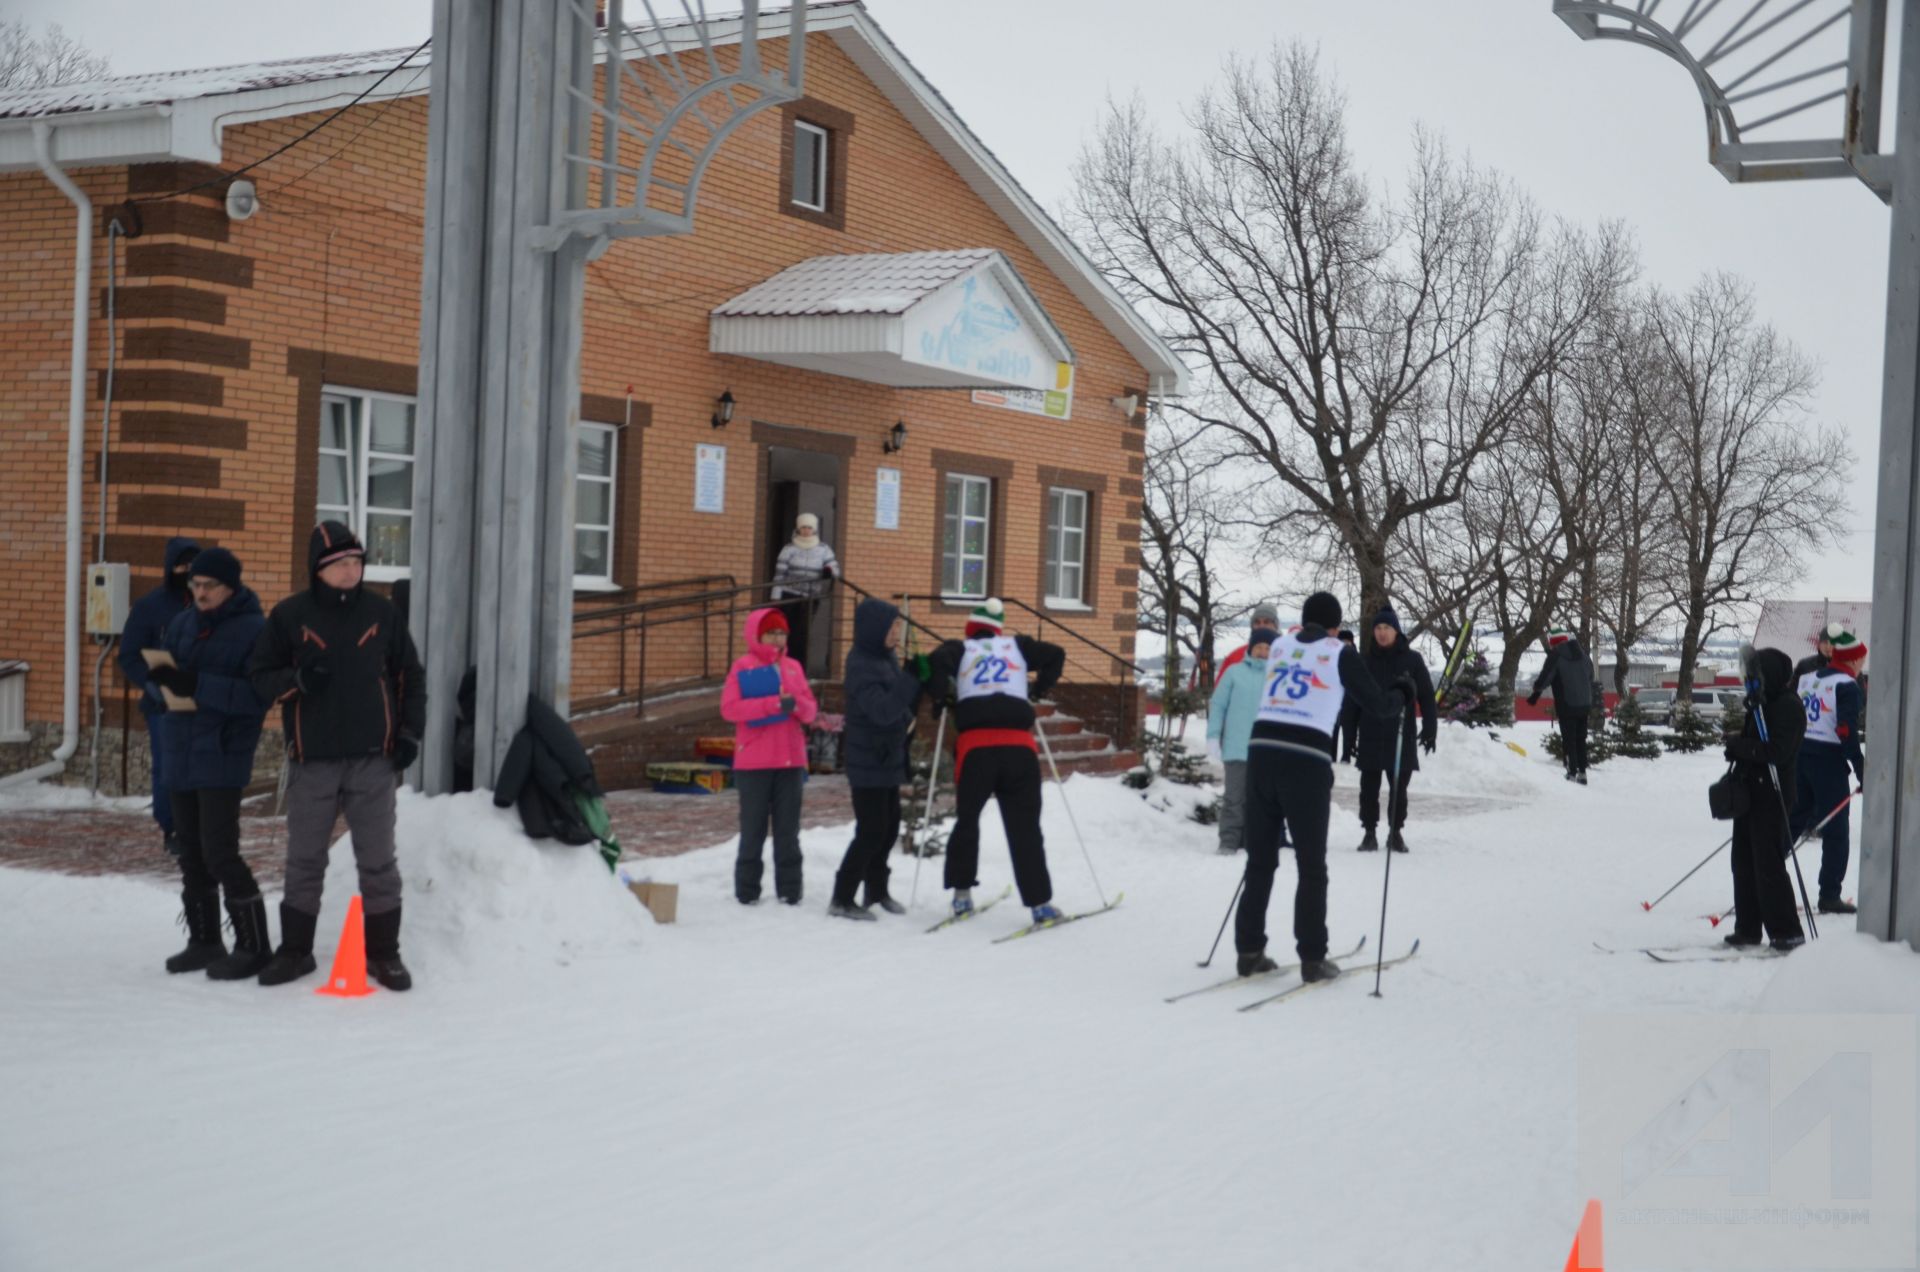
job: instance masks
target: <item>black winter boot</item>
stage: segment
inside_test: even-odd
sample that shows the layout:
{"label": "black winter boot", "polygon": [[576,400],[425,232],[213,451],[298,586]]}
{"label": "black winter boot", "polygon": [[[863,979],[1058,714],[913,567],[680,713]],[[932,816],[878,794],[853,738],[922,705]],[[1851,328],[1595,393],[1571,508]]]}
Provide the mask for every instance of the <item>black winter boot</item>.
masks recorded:
{"label": "black winter boot", "polygon": [[1329,959],[1323,959],[1303,961],[1300,969],[1303,982],[1309,983],[1334,979],[1342,973],[1340,967]]}
{"label": "black winter boot", "polygon": [[1760,934],[1745,933],[1736,928],[1734,932],[1724,937],[1723,942],[1726,946],[1737,948],[1756,947],[1763,943],[1763,938]]}
{"label": "black winter boot", "polygon": [[400,958],[398,942],[402,910],[397,907],[392,910],[365,916],[365,942],[368,974],[384,988],[396,992],[408,991],[412,985],[411,974]]}
{"label": "black winter boot", "polygon": [[188,946],[165,961],[168,973],[183,973],[202,970],[227,953],[221,931],[219,896],[216,889],[202,893],[183,889],[182,900],[188,932]]}
{"label": "black winter boot", "polygon": [[272,949],[267,927],[267,914],[264,900],[257,894],[249,898],[229,899],[228,908],[235,931],[235,943],[233,952],[215,961],[207,967],[208,978],[218,980],[236,980],[254,977],[268,964]]}
{"label": "black winter boot", "polygon": [[1377,851],[1379,847],[1375,834],[1375,830],[1372,826],[1364,827],[1365,832],[1363,838],[1356,851],[1365,852]]}
{"label": "black winter boot", "polygon": [[290,982],[312,973],[317,969],[312,950],[318,916],[298,910],[283,902],[279,907],[282,929],[282,941],[277,951],[258,975],[260,985],[272,986]]}
{"label": "black winter boot", "polygon": [[1394,852],[1407,853],[1409,849],[1400,829],[1395,828],[1390,831],[1387,843],[1388,849]]}
{"label": "black winter boot", "polygon": [[1237,974],[1243,977],[1277,970],[1278,965],[1263,952],[1239,953],[1237,957]]}

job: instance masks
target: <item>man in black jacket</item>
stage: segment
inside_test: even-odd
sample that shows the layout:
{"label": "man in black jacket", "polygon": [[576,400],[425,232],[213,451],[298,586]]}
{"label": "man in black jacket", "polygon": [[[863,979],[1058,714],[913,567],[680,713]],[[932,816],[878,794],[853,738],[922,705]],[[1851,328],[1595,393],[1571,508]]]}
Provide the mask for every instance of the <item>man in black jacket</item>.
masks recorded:
{"label": "man in black jacket", "polygon": [[[1362,660],[1375,683],[1383,688],[1407,676],[1413,683],[1422,724],[1417,736],[1412,712],[1403,711],[1399,721],[1371,717],[1361,720],[1357,700],[1349,700],[1344,716],[1359,727],[1360,815],[1365,833],[1358,851],[1378,850],[1375,829],[1380,819],[1380,791],[1382,775],[1389,775],[1388,819],[1388,849],[1407,852],[1403,831],[1408,811],[1407,793],[1413,773],[1419,769],[1418,749],[1431,753],[1437,742],[1438,715],[1431,677],[1423,658],[1407,642],[1394,608],[1385,605],[1374,617],[1373,644]],[[1396,736],[1400,739],[1397,780],[1393,778]]]}
{"label": "man in black jacket", "polygon": [[350,830],[364,904],[367,971],[389,990],[409,989],[411,976],[398,954],[402,885],[395,855],[396,782],[417,756],[425,722],[425,677],[415,648],[389,600],[363,587],[364,548],[347,527],[331,520],[314,527],[309,544],[310,586],[276,604],[254,650],[250,673],[260,697],[281,705],[290,772],[287,788],[288,848],[281,946],[259,979],[263,985],[286,983],[316,970],[312,951],[335,816],[343,812]]}
{"label": "man in black jacket", "polygon": [[963,641],[946,641],[930,657],[929,690],[937,704],[955,696],[957,814],[947,845],[944,885],[955,891],[951,909],[957,918],[973,912],[971,890],[977,883],[979,820],[989,797],[998,801],[1012,857],[1016,884],[1036,923],[1063,917],[1054,905],[1041,828],[1042,780],[1034,732],[1037,718],[1031,700],[1048,694],[1064,670],[1064,649],[1029,637],[1005,635],[1003,603],[992,597],[970,612]]}
{"label": "man in black jacket", "polygon": [[180,855],[171,810],[171,790],[164,764],[159,724],[167,712],[157,684],[151,684],[143,651],[157,646],[170,621],[193,604],[189,589],[189,570],[200,547],[194,539],[174,536],[164,547],[162,584],[148,592],[131,606],[120,639],[117,662],[127,681],[142,692],[138,707],[147,725],[149,741],[152,814],[163,833],[163,841],[169,853]]}
{"label": "man in black jacket", "polygon": [[1588,754],[1587,749],[1588,716],[1593,704],[1593,666],[1571,631],[1555,628],[1548,635],[1549,655],[1527,699],[1529,705],[1536,705],[1543,691],[1552,689],[1557,721],[1562,737],[1566,779],[1583,785],[1587,783]]}
{"label": "man in black jacket", "polygon": [[[901,786],[908,780],[909,736],[923,686],[922,678],[902,666],[897,654],[904,624],[897,607],[871,596],[859,603],[854,615],[853,646],[846,659],[844,691],[843,759],[856,820],[854,835],[837,872],[828,914],[846,919],[874,919],[874,906],[892,914],[904,914],[906,909],[890,896],[888,857],[899,836],[902,821]],[[916,659],[924,675],[931,675],[930,659]],[[865,906],[856,905],[856,893],[864,884]]]}
{"label": "man in black jacket", "polygon": [[1326,839],[1329,821],[1336,734],[1348,695],[1356,699],[1363,717],[1399,718],[1414,691],[1405,676],[1383,690],[1366,671],[1360,654],[1330,634],[1339,626],[1342,611],[1336,598],[1322,591],[1309,597],[1301,610],[1301,626],[1271,645],[1265,671],[1265,687],[1250,743],[1247,804],[1247,865],[1236,921],[1237,971],[1243,976],[1277,969],[1266,953],[1266,913],[1277,865],[1282,822],[1290,833],[1298,871],[1293,927],[1303,980],[1316,982],[1338,976],[1340,968],[1328,959]]}
{"label": "man in black jacket", "polygon": [[[1746,788],[1749,811],[1734,820],[1731,862],[1734,889],[1735,929],[1724,941],[1734,947],[1755,946],[1769,936],[1775,949],[1785,952],[1805,943],[1786,863],[1789,829],[1780,791],[1795,790],[1796,762],[1807,726],[1806,710],[1799,698],[1789,656],[1772,647],[1754,652],[1747,671],[1747,719],[1741,734],[1727,743],[1725,756]],[[1764,742],[1753,715],[1757,712],[1764,716],[1767,734]]]}

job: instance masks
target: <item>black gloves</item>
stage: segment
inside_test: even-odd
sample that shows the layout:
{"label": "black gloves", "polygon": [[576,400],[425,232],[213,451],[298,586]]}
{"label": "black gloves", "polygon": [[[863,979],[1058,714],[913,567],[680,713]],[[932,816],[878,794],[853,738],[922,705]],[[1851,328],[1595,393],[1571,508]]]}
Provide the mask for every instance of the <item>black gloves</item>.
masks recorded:
{"label": "black gloves", "polygon": [[782,713],[790,715],[794,712],[796,704],[795,696],[788,694],[782,694],[778,701],[779,708]]}
{"label": "black gloves", "polygon": [[1403,711],[1417,699],[1417,689],[1411,674],[1403,672],[1390,683],[1389,691],[1399,694],[1400,700],[1398,710]]}
{"label": "black gloves", "polygon": [[1538,690],[1528,695],[1526,701],[1531,706],[1537,706],[1540,695]]}
{"label": "black gloves", "polygon": [[1431,732],[1423,732],[1420,742],[1421,749],[1427,754],[1432,755],[1435,749],[1437,740],[1436,734]]}
{"label": "black gloves", "polygon": [[419,756],[420,746],[419,741],[403,733],[395,738],[391,753],[391,758],[396,771],[403,772],[412,766]]}
{"label": "black gloves", "polygon": [[324,691],[332,679],[333,671],[329,662],[322,658],[302,663],[296,672],[296,684],[302,694],[308,696],[316,696]]}
{"label": "black gloves", "polygon": [[176,666],[160,666],[149,669],[148,677],[150,681],[180,697],[191,697],[197,686],[197,672]]}
{"label": "black gloves", "polygon": [[1766,763],[1768,756],[1766,744],[1760,738],[1746,737],[1738,737],[1729,740],[1724,750],[1725,758],[1731,763]]}

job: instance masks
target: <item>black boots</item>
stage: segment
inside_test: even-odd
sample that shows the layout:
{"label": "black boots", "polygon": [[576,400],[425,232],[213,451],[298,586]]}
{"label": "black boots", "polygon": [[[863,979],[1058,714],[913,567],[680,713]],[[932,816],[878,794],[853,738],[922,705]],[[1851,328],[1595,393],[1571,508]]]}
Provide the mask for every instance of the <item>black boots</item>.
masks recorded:
{"label": "black boots", "polygon": [[1238,975],[1244,977],[1277,970],[1278,965],[1263,952],[1239,953],[1237,957],[1237,967]]}
{"label": "black boots", "polygon": [[1845,915],[1857,913],[1857,907],[1854,903],[1838,898],[1822,899],[1817,902],[1817,913],[1822,914],[1840,914]]}
{"label": "black boots", "polygon": [[411,988],[411,975],[399,956],[398,940],[401,921],[401,909],[397,907],[392,910],[366,916],[364,922],[367,971],[372,979],[389,991],[402,992]]}
{"label": "black boots", "polygon": [[1394,852],[1406,853],[1409,849],[1400,829],[1395,828],[1390,831],[1387,843],[1388,849]]}
{"label": "black boots", "polygon": [[1362,840],[1357,850],[1363,852],[1377,851],[1379,847],[1376,837],[1375,830],[1372,826],[1367,826]]}
{"label": "black boots", "polygon": [[282,929],[282,940],[278,950],[259,973],[259,984],[269,986],[287,983],[314,972],[317,968],[312,952],[317,916],[298,910],[283,902],[279,907]]}
{"label": "black boots", "polygon": [[1303,982],[1310,983],[1334,979],[1340,975],[1341,969],[1330,959],[1323,959],[1303,961],[1300,970]]}
{"label": "black boots", "polygon": [[1757,947],[1763,943],[1763,936],[1745,933],[1736,928],[1734,932],[1724,937],[1723,942],[1726,946],[1734,948],[1742,948]]}
{"label": "black boots", "polygon": [[188,931],[188,946],[165,961],[166,971],[177,974],[202,970],[227,954],[221,932],[220,906],[217,889],[203,892],[183,890],[182,899]]}
{"label": "black boots", "polygon": [[264,900],[257,894],[249,899],[229,899],[228,907],[235,933],[234,951],[211,962],[206,969],[209,978],[217,980],[236,980],[254,977],[266,966],[271,954],[271,944],[267,928],[267,914]]}

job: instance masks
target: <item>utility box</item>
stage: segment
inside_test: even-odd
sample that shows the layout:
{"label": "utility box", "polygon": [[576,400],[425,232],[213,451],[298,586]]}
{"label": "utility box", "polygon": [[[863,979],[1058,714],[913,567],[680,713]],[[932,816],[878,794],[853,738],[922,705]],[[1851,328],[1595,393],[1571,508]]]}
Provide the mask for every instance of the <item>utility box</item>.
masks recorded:
{"label": "utility box", "polygon": [[86,631],[92,636],[118,636],[125,626],[129,607],[129,567],[125,564],[97,563],[89,567],[86,603]]}

